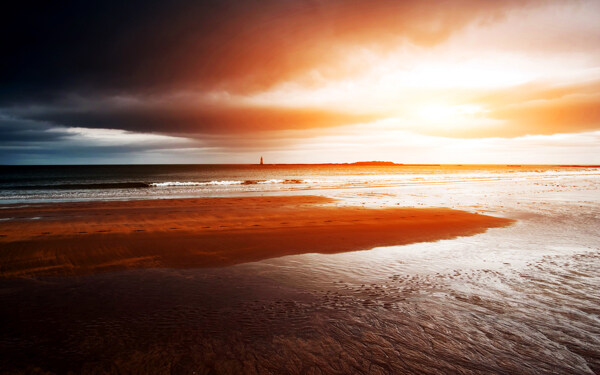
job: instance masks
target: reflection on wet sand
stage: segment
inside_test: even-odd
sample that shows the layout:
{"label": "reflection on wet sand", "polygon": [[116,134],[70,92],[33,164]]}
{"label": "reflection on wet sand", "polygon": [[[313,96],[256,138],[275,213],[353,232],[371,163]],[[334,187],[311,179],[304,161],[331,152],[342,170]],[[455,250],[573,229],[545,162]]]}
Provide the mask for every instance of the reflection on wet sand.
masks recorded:
{"label": "reflection on wet sand", "polygon": [[4,209],[1,214],[12,219],[4,223],[2,230],[4,237],[0,238],[0,277],[21,277],[35,275],[61,275],[86,274],[126,268],[188,267],[216,267],[255,261],[286,255],[306,253],[333,253],[452,238],[484,232],[487,228],[511,225],[512,220],[441,208],[416,209],[412,208],[396,208],[374,209],[332,205],[333,199],[310,196],[217,198],[47,204]]}
{"label": "reflection on wet sand", "polygon": [[[58,373],[72,370],[78,373],[192,373],[371,373],[506,373],[545,374],[556,373],[585,374],[600,370],[600,333],[597,317],[600,312],[600,294],[582,295],[577,289],[592,290],[600,275],[599,270],[588,265],[600,261],[598,254],[590,253],[569,258],[552,257],[531,265],[524,271],[534,273],[541,269],[550,274],[561,287],[549,288],[546,283],[528,275],[506,274],[487,270],[426,276],[393,274],[384,282],[356,285],[336,281],[320,290],[302,290],[275,284],[266,277],[250,276],[242,270],[171,271],[165,270],[131,271],[78,278],[35,280],[14,280],[3,284],[2,299],[12,307],[3,312],[2,369],[11,369],[11,364],[30,364],[29,371],[38,368]],[[571,303],[567,308],[556,303],[567,300]],[[473,289],[468,293],[461,290],[465,284]],[[586,275],[574,283],[574,274]],[[569,262],[571,271],[561,269]]]}

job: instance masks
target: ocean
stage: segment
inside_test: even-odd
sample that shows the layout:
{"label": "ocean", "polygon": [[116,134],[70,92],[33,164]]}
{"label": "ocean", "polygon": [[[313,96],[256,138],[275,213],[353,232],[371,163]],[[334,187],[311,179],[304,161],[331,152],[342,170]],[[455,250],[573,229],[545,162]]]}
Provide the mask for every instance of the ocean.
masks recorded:
{"label": "ocean", "polygon": [[553,180],[567,178],[571,176],[580,177],[598,175],[600,168],[593,167],[536,166],[456,165],[413,165],[367,166],[336,164],[312,165],[106,165],[72,166],[0,166],[0,203],[50,202],[67,201],[208,197],[262,194],[309,194],[315,191],[325,191],[335,189],[362,189],[470,182],[532,180]]}

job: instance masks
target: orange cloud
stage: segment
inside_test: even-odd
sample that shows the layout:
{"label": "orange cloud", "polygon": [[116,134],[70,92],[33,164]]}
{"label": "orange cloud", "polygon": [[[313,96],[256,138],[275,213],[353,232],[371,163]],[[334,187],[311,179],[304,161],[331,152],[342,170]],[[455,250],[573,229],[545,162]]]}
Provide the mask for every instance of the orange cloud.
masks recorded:
{"label": "orange cloud", "polygon": [[125,104],[104,100],[86,102],[66,103],[49,107],[28,107],[21,112],[17,107],[10,112],[16,117],[27,118],[31,120],[46,121],[64,126],[95,128],[116,129],[139,132],[149,132],[176,135],[185,135],[196,136],[204,134],[240,134],[287,129],[304,129],[332,127],[370,121],[380,117],[376,115],[360,115],[323,109],[307,108],[294,108],[259,106],[249,106],[227,102],[210,103],[194,101],[188,99],[147,101],[136,99],[135,102]]}
{"label": "orange cloud", "polygon": [[501,136],[514,136],[528,134],[546,134],[579,132],[600,129],[600,95],[596,96],[577,96],[551,100],[543,100],[524,103],[515,105],[495,111],[491,115],[507,122],[501,132]]}

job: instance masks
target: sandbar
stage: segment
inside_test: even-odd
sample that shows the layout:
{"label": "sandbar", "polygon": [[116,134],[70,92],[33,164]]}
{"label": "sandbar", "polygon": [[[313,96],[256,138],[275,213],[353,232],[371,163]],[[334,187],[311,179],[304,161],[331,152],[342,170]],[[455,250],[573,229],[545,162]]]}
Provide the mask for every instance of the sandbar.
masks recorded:
{"label": "sandbar", "polygon": [[509,226],[513,220],[446,208],[410,208],[405,207],[371,208],[341,205],[329,198],[314,196],[265,196],[259,197],[180,199],[54,203],[6,206],[0,212],[0,278],[82,275],[132,268],[186,268],[219,267],[296,254],[311,253],[335,253],[454,238],[482,233],[489,228]]}

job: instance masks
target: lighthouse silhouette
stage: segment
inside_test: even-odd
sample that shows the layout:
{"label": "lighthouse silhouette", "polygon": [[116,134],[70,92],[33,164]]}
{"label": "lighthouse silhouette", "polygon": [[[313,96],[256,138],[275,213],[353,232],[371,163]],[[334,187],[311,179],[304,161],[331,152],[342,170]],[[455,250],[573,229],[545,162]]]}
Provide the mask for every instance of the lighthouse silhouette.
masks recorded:
{"label": "lighthouse silhouette", "polygon": [[260,161],[260,165],[263,165],[263,158],[261,155]]}

